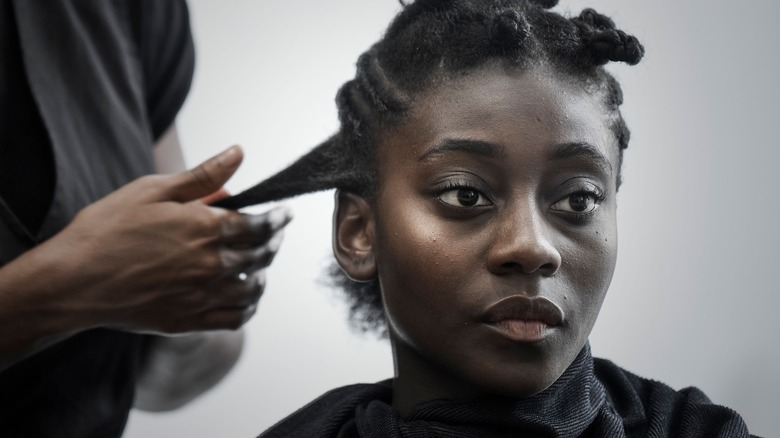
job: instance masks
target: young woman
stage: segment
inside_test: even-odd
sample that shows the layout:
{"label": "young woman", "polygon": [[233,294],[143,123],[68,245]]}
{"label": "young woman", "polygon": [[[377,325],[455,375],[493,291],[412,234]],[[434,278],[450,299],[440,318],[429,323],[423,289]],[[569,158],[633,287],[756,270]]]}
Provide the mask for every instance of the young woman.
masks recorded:
{"label": "young woman", "polygon": [[342,129],[284,171],[219,205],[231,209],[330,188],[338,189],[334,229],[334,251],[339,267],[335,274],[352,299],[356,316],[367,325],[387,332],[394,351],[396,377],[373,385],[352,385],[329,392],[264,433],[267,437],[538,436],[561,437],[722,437],[749,436],[745,424],[734,411],[712,404],[697,388],[677,392],[663,384],[640,378],[605,360],[593,359],[587,341],[612,277],[617,254],[616,201],[623,152],[630,137],[619,110],[623,98],[618,83],[602,68],[609,60],[637,64],[645,51],[635,38],[616,28],[612,20],[589,9],[569,19],[549,10],[557,1],[495,0],[419,0],[404,7],[381,40],[360,58],[355,79],[344,84],[337,97]]}

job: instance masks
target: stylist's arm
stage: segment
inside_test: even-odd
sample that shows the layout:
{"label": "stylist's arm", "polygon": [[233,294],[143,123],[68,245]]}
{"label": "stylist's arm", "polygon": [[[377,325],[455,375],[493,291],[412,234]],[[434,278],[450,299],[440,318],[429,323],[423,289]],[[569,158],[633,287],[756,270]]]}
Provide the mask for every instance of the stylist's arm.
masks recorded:
{"label": "stylist's arm", "polygon": [[[280,244],[281,230],[290,218],[284,209],[254,216],[209,207],[200,199],[213,196],[235,172],[243,157],[241,148],[232,147],[191,170],[175,174],[147,176],[130,183],[81,211],[64,231],[0,268],[0,360],[1,370],[46,347],[81,331],[101,327],[151,334],[179,334],[241,327],[252,315],[264,286],[262,269],[270,263]],[[221,336],[217,333],[191,338],[175,346],[190,350],[210,336]]]}

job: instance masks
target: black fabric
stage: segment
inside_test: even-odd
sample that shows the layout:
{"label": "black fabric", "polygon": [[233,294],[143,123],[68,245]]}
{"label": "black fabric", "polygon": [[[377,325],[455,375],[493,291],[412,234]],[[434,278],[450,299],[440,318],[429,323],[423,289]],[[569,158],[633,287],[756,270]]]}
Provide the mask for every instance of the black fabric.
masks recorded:
{"label": "black fabric", "polygon": [[6,211],[12,211],[20,222],[34,235],[38,232],[47,212],[53,194],[55,177],[53,158],[47,134],[33,98],[25,73],[12,2],[8,0],[0,0],[0,73],[0,197],[7,205]]}
{"label": "black fabric", "polygon": [[298,437],[317,438],[365,438],[510,437],[589,438],[593,437],[628,438],[733,438],[750,436],[740,416],[730,409],[714,405],[698,390],[691,388],[677,392],[663,384],[640,378],[621,369],[609,361],[592,358],[587,345],[572,364],[552,386],[539,394],[523,399],[493,398],[468,402],[437,400],[417,405],[403,420],[392,406],[392,381],[346,386],[327,393],[260,435],[264,438]]}
{"label": "black fabric", "polygon": [[129,17],[131,24],[131,31],[140,55],[144,81],[144,94],[153,138],[158,139],[172,124],[188,93],[194,70],[194,47],[189,27],[189,17],[187,8],[183,6],[183,2],[175,0],[162,1],[158,0],[131,0],[137,3],[129,5]]}
{"label": "black fabric", "polygon": [[124,429],[134,396],[134,385],[142,358],[145,337],[107,330],[92,330],[57,344],[0,374],[0,437],[119,437]]}
{"label": "black fabric", "polygon": [[622,369],[611,362],[603,359],[595,359],[595,371],[598,379],[606,389],[611,400],[611,404],[621,418],[626,437],[677,437],[686,438],[699,437],[704,438],[749,437],[748,428],[739,414],[724,406],[713,404],[702,391],[694,387],[690,387],[677,391],[662,383],[642,378]]}
{"label": "black fabric", "polygon": [[138,176],[152,172],[151,146],[173,122],[188,93],[194,67],[194,47],[189,28],[189,14],[184,0],[129,0],[110,2],[82,0],[28,2],[16,0],[0,0],[0,140],[0,217],[11,230],[0,229],[0,241],[14,234],[19,241],[0,248],[0,265],[17,256],[19,243],[26,249],[58,232],[78,210]]}
{"label": "black fabric", "polygon": [[[185,0],[123,0],[105,1],[83,0],[1,0],[0,58],[4,92],[2,99],[3,123],[23,123],[33,140],[20,142],[5,129],[0,134],[3,157],[10,156],[18,161],[1,163],[3,189],[0,201],[0,267],[63,229],[79,210],[134,179],[154,171],[153,146],[155,139],[172,123],[188,91],[194,67],[194,53]],[[109,437],[121,435],[133,400],[136,379],[148,337],[100,329],[80,333],[0,372],[0,437]],[[19,209],[20,202],[5,203],[5,196],[36,204],[35,211],[46,211],[39,227]],[[29,180],[39,178],[51,187],[50,199],[29,193]],[[48,149],[54,169],[45,164]]]}

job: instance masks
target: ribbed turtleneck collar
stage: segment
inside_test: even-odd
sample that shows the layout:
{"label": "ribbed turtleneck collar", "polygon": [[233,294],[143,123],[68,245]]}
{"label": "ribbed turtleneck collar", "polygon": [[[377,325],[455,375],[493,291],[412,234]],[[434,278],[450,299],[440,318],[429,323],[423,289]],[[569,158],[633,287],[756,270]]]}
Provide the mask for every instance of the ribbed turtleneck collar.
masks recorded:
{"label": "ribbed turtleneck collar", "polygon": [[448,436],[492,436],[515,435],[519,432],[532,436],[564,438],[581,436],[597,416],[606,398],[605,390],[595,377],[590,349],[587,343],[573,362],[560,377],[550,387],[539,393],[526,398],[495,397],[465,402],[459,401],[437,400],[423,403],[413,408],[405,418],[401,419],[397,411],[390,406],[392,392],[388,388],[381,397],[356,407],[354,422],[346,427],[354,427],[360,437],[425,437]]}

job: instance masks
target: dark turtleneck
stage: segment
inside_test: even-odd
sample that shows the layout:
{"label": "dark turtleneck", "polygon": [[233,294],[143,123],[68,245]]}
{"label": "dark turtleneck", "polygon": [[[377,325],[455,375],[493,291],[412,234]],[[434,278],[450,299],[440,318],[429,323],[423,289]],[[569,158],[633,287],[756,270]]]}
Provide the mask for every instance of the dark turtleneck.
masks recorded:
{"label": "dark turtleneck", "polygon": [[739,415],[730,409],[712,404],[699,389],[689,388],[678,392],[663,384],[638,377],[605,360],[593,359],[587,344],[562,376],[547,389],[530,397],[517,399],[500,397],[470,401],[433,400],[416,406],[403,419],[392,406],[392,380],[373,384],[350,385],[330,391],[261,434],[262,438],[290,437],[347,438],[490,437],[537,437],[554,438],[603,437],[650,438],[673,437],[689,438],[700,437],[748,437],[747,428]]}

